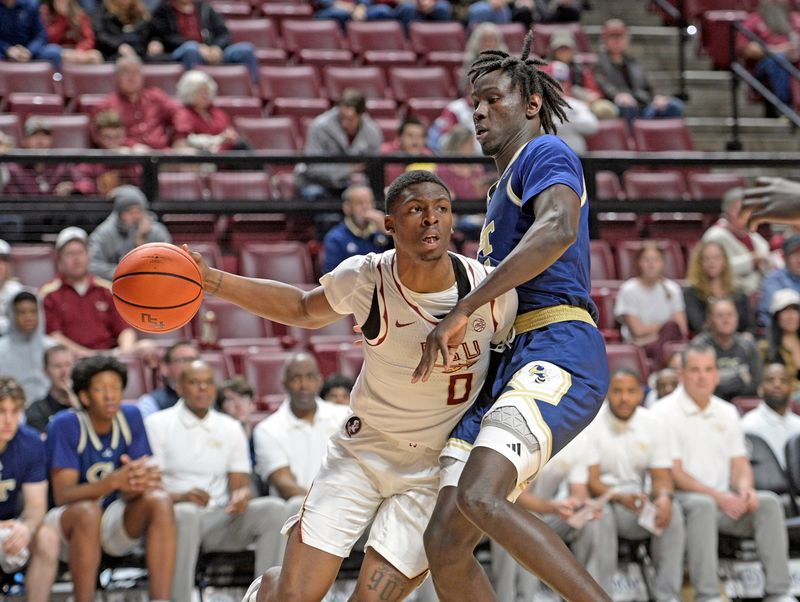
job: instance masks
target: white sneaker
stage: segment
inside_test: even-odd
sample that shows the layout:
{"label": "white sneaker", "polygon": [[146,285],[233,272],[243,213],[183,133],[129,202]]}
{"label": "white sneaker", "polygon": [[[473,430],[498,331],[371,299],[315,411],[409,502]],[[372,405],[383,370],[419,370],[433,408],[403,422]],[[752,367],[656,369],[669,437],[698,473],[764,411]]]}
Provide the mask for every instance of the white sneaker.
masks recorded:
{"label": "white sneaker", "polygon": [[258,576],[253,582],[248,589],[245,595],[242,600],[242,602],[256,602],[257,595],[261,582],[263,576]]}

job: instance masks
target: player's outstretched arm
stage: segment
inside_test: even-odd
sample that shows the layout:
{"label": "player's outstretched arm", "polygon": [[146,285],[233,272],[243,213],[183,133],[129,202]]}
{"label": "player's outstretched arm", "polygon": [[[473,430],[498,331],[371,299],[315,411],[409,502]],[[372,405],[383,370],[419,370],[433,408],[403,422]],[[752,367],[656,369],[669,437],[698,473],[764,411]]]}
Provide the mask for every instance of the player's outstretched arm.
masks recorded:
{"label": "player's outstretched arm", "polygon": [[412,382],[428,381],[437,357],[441,356],[447,369],[450,364],[450,360],[456,348],[464,338],[468,318],[475,310],[510,290],[536,277],[556,261],[577,238],[580,219],[580,199],[570,187],[558,184],[543,190],[533,201],[533,209],[536,219],[519,243],[498,266],[470,293],[458,302],[451,312],[429,333],[423,355],[412,377]]}
{"label": "player's outstretched arm", "polygon": [[748,226],[754,231],[761,223],[776,223],[800,226],[800,182],[796,182],[782,178],[770,177],[759,177],[754,187],[749,188],[744,191],[744,200],[740,212],[744,215],[748,215]]}
{"label": "player's outstretched arm", "polygon": [[209,267],[199,253],[192,252],[187,245],[183,245],[184,250],[191,253],[203,276],[203,287],[206,292],[231,302],[261,317],[288,325],[306,328],[319,328],[338,320],[343,317],[332,309],[321,287],[317,287],[311,291],[304,291],[296,287],[276,281],[245,277]]}

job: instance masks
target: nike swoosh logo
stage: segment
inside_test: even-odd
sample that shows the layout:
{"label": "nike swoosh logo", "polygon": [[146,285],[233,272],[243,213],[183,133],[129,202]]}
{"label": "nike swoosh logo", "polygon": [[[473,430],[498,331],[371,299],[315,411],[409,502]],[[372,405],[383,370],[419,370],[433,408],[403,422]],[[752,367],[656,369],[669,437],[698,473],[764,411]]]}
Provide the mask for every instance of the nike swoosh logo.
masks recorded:
{"label": "nike swoosh logo", "polygon": [[415,323],[413,321],[408,323],[400,323],[400,322],[396,320],[395,325],[397,328],[401,328],[409,326],[413,324]]}

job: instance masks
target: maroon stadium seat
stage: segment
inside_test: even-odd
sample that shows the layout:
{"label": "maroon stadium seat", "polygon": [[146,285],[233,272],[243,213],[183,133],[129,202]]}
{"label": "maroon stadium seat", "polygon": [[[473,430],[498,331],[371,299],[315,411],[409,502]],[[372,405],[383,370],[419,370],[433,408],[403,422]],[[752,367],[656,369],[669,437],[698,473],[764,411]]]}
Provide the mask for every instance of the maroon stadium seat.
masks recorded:
{"label": "maroon stadium seat", "polygon": [[305,118],[313,119],[330,108],[331,102],[324,98],[300,99],[278,98],[272,109],[274,116],[286,116],[292,118],[295,123]]}
{"label": "maroon stadium seat", "polygon": [[54,80],[54,71],[52,66],[49,62],[37,61],[26,63],[19,63],[8,61],[0,61],[0,98],[4,98],[13,92],[44,94],[54,94],[59,93]]}
{"label": "maroon stadium seat", "polygon": [[260,10],[261,14],[266,17],[271,19],[280,25],[285,20],[311,19],[313,15],[313,10],[310,3],[302,2],[267,2],[261,5]]}
{"label": "maroon stadium seat", "polygon": [[217,386],[223,381],[233,376],[235,372],[230,358],[219,351],[202,351],[199,357],[212,368]]}
{"label": "maroon stadium seat", "polygon": [[58,94],[50,94],[24,93],[16,92],[9,95],[7,101],[7,110],[18,115],[21,122],[24,123],[28,116],[35,114],[58,115],[63,114],[64,110],[64,102],[62,97]]}
{"label": "maroon stadium seat", "polygon": [[688,173],[686,177],[690,194],[693,199],[721,199],[726,192],[732,188],[737,187],[743,187],[747,185],[747,179],[742,175],[731,173]]}
{"label": "maroon stadium seat", "polygon": [[260,98],[245,96],[217,96],[214,100],[214,106],[221,109],[232,119],[239,117],[244,117],[257,118],[262,117],[264,112]]}
{"label": "maroon stadium seat", "polygon": [[257,60],[263,64],[286,64],[287,54],[278,35],[277,28],[271,19],[235,19],[227,23],[233,42],[248,42],[254,45]]}
{"label": "maroon stadium seat", "polygon": [[609,343],[606,346],[608,361],[609,374],[619,369],[626,369],[631,370],[640,375],[644,380],[649,376],[649,369],[647,359],[643,349],[632,344],[624,343]]}
{"label": "maroon stadium seat", "polygon": [[410,98],[407,103],[407,114],[418,117],[428,124],[432,124],[442,113],[442,112],[451,101],[451,99],[445,98]]}
{"label": "maroon stadium seat", "polygon": [[523,48],[524,40],[528,30],[520,23],[516,22],[497,25],[503,35],[506,44],[511,54],[519,54]]}
{"label": "maroon stadium seat", "polygon": [[355,340],[352,336],[349,342],[337,342],[321,343],[313,346],[312,351],[317,360],[323,379],[339,371],[339,356],[349,351],[354,347],[353,341]]}
{"label": "maroon stadium seat", "polygon": [[659,239],[672,239],[686,247],[691,247],[701,238],[706,228],[703,214],[692,212],[657,212],[649,216],[648,234],[650,238]]}
{"label": "maroon stadium seat", "polygon": [[289,346],[305,348],[311,346],[313,339],[316,343],[327,342],[339,342],[346,338],[348,341],[354,341],[358,336],[354,334],[353,329],[355,322],[352,316],[347,316],[339,320],[320,329],[311,330],[295,327],[287,327],[285,343]]}
{"label": "maroon stadium seat", "polygon": [[604,240],[590,240],[591,276],[592,280],[598,279],[607,280],[617,278],[612,251],[608,242]]}
{"label": "maroon stadium seat", "polygon": [[303,20],[298,21],[292,20],[285,20],[282,24],[282,31],[284,46],[286,50],[295,55],[304,49],[329,50],[341,50],[349,48],[337,21],[333,20],[320,19],[311,21]]}
{"label": "maroon stadium seat", "polygon": [[226,64],[224,65],[198,65],[197,69],[204,71],[212,77],[218,86],[218,95],[223,96],[253,96],[253,86],[249,71],[244,65],[236,64]]}
{"label": "maroon stadium seat", "polygon": [[115,89],[115,67],[112,63],[92,64],[71,64],[67,63],[62,66],[62,92],[65,98],[72,99],[70,106],[75,106],[78,96],[85,94],[111,94]]}
{"label": "maroon stadium seat", "polygon": [[210,174],[208,179],[210,198],[214,200],[250,200],[264,202],[271,198],[271,189],[268,174],[264,171],[236,171],[232,172],[218,172]]}
{"label": "maroon stadium seat", "polygon": [[[162,223],[166,226],[176,243],[188,242],[192,244],[205,243],[216,245],[219,238],[217,230],[217,216],[213,214],[187,213],[179,213],[177,214],[164,214],[161,218]],[[218,263],[217,268],[222,264]]]}
{"label": "maroon stadium seat", "polygon": [[265,355],[273,353],[279,353],[283,351],[280,339],[275,337],[248,338],[220,339],[217,343],[222,352],[228,359],[234,370],[234,374],[244,374],[244,358],[249,355]]}
{"label": "maroon stadium seat", "polygon": [[634,171],[628,171],[623,174],[624,189],[628,200],[658,199],[671,200],[688,200],[688,195],[683,174],[676,171],[644,172]]}
{"label": "maroon stadium seat", "polygon": [[762,401],[760,397],[750,396],[737,396],[732,399],[731,402],[737,409],[742,417],[743,416],[758,406]]}
{"label": "maroon stadium seat", "polygon": [[538,23],[533,25],[533,40],[532,49],[533,53],[543,58],[547,58],[549,51],[550,37],[556,32],[561,32],[566,31],[570,33],[574,36],[576,42],[577,50],[583,53],[592,53],[593,49],[588,37],[580,23],[558,23],[546,24]]}
{"label": "maroon stadium seat", "polygon": [[17,147],[21,143],[22,127],[18,116],[14,114],[0,114],[0,132],[11,137]]}
{"label": "maroon stadium seat", "polygon": [[387,93],[386,81],[382,69],[372,66],[366,67],[329,67],[323,70],[323,77],[329,100],[338,101],[345,88],[355,88],[363,92],[368,99],[375,99],[392,98]]}
{"label": "maroon stadium seat", "polygon": [[[617,254],[617,273],[619,278],[625,280],[635,276],[637,271],[636,262],[636,255],[646,241],[642,240],[628,240],[620,242],[615,246]],[[685,264],[680,246],[677,241],[661,239],[650,241],[656,243],[664,252],[665,263],[664,272],[665,277],[675,280],[683,279],[685,274]]]}
{"label": "maroon stadium seat", "polygon": [[430,67],[395,67],[391,69],[389,74],[390,82],[395,98],[398,102],[406,102],[412,98],[443,98],[449,100],[454,99],[454,92],[446,69],[436,66]]}
{"label": "maroon stadium seat", "polygon": [[238,213],[231,216],[228,228],[230,239],[230,244],[233,250],[238,252],[244,247],[251,244],[286,240],[288,227],[286,214],[277,213]]}
{"label": "maroon stadium seat", "polygon": [[621,240],[629,240],[639,238],[642,230],[640,217],[636,214],[631,212],[603,212],[597,214],[598,228],[602,239],[607,241],[612,245]]}
{"label": "maroon stadium seat", "polygon": [[383,21],[348,21],[347,26],[347,34],[350,44],[351,50],[358,55],[362,55],[369,50],[409,50],[402,27],[399,21],[393,20],[385,20]]}
{"label": "maroon stadium seat", "polygon": [[733,24],[745,20],[749,12],[738,10],[716,10],[703,13],[701,21],[701,37],[699,49],[703,50],[711,59],[713,68],[719,70],[728,69],[732,61],[729,39]]}
{"label": "maroon stadium seat", "polygon": [[[376,117],[378,118],[373,118],[376,123],[382,132],[384,142],[393,142],[397,137],[397,131],[402,121],[397,117]],[[0,129],[2,129],[1,125]]]}
{"label": "maroon stadium seat", "polygon": [[144,82],[146,87],[153,87],[160,88],[162,91],[171,96],[177,96],[177,84],[184,71],[182,64],[178,63],[163,63],[161,64],[143,64],[142,69],[144,77]]}
{"label": "maroon stadium seat", "polygon": [[596,196],[597,200],[619,200],[624,198],[624,194],[617,175],[615,172],[607,171],[599,171],[595,173]]}
{"label": "maroon stadium seat", "polygon": [[606,287],[591,289],[591,297],[597,307],[599,316],[597,325],[604,337],[606,341],[613,342],[619,341],[620,337],[620,330],[613,313],[617,291]]}
{"label": "maroon stadium seat", "polygon": [[201,338],[202,334],[201,330],[203,317],[206,311],[213,311],[216,317],[217,333],[217,339],[228,339],[262,337],[268,337],[272,336],[271,322],[263,319],[227,301],[211,296],[206,296],[200,309],[192,321],[192,326],[195,338]]}
{"label": "maroon stadium seat", "polygon": [[417,63],[417,58],[415,53],[410,50],[366,50],[363,56],[363,61],[365,65],[377,66],[387,71],[395,67],[414,67]]}
{"label": "maroon stadium seat", "polygon": [[305,99],[312,99],[320,96],[321,89],[318,72],[314,67],[307,65],[289,65],[287,66],[269,66],[261,67],[259,71],[261,97],[266,101],[273,101],[278,98]]}
{"label": "maroon stadium seat", "polygon": [[237,130],[251,145],[255,149],[290,153],[299,149],[296,131],[293,120],[288,117],[263,117],[261,118],[236,118],[234,122]]}
{"label": "maroon stadium seat", "polygon": [[195,172],[159,172],[158,176],[159,186],[159,198],[166,200],[199,201],[205,197],[204,184],[201,175]]}
{"label": "maroon stadium seat", "polygon": [[464,27],[458,22],[434,22],[412,21],[409,28],[410,40],[413,50],[423,57],[427,64],[438,65],[452,65],[461,67],[464,59],[465,37]]}
{"label": "maroon stadium seat", "polygon": [[44,117],[49,125],[51,129],[53,141],[53,148],[74,149],[85,149],[90,147],[90,124],[88,116],[81,114],[73,115],[49,115]]}
{"label": "maroon stadium seat", "polygon": [[262,400],[267,396],[285,394],[283,379],[284,366],[292,357],[291,353],[272,352],[264,355],[248,355],[244,357],[244,379],[254,388],[254,395],[256,399]]}
{"label": "maroon stadium seat", "polygon": [[646,152],[679,151],[689,151],[694,150],[693,142],[688,128],[684,119],[636,119],[633,123],[633,135],[637,151]]}
{"label": "maroon stadium seat", "polygon": [[339,353],[338,357],[339,365],[338,372],[353,379],[357,378],[363,365],[363,351],[361,347],[355,346]]}
{"label": "maroon stadium seat", "polygon": [[250,4],[247,0],[211,0],[210,5],[227,23],[231,23],[237,20],[249,19],[252,12],[252,8]]}
{"label": "maroon stadium seat", "polygon": [[240,259],[239,270],[243,275],[259,278],[267,278],[290,284],[314,282],[314,277],[310,255],[305,244],[294,241],[261,244],[257,243],[245,245],[240,252]]}
{"label": "maroon stadium seat", "polygon": [[[189,244],[192,251],[199,253],[210,267],[222,269],[223,263],[222,254],[218,243],[211,241],[204,241],[190,240]],[[179,236],[173,236],[173,240],[176,245],[187,241]],[[191,214],[191,217],[195,217],[198,214]]]}
{"label": "maroon stadium seat", "polygon": [[11,260],[14,274],[23,284],[32,288],[37,288],[56,277],[56,265],[54,248],[49,245],[14,245],[11,249]]}
{"label": "maroon stadium seat", "polygon": [[587,150],[592,151],[627,151],[634,150],[634,146],[629,134],[627,123],[624,119],[610,119],[598,121],[598,129],[596,133],[591,135],[586,136]]}

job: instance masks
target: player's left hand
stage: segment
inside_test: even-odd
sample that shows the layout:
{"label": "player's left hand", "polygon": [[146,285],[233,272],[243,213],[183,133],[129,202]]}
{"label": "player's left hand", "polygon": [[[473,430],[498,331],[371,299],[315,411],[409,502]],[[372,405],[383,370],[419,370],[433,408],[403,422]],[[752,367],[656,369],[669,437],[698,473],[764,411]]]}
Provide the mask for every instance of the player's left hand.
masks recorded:
{"label": "player's left hand", "polygon": [[239,515],[246,511],[251,495],[249,488],[243,487],[233,491],[231,495],[229,504],[226,508],[225,513],[232,515]]}
{"label": "player's left hand", "polygon": [[456,305],[452,311],[428,334],[421,359],[412,376],[412,383],[427,382],[433,371],[437,357],[441,356],[443,361],[443,369],[447,370],[458,346],[464,339],[469,316]]}
{"label": "player's left hand", "polygon": [[31,533],[27,526],[20,521],[16,520],[12,520],[2,523],[2,526],[11,530],[9,534],[4,541],[2,548],[5,556],[13,556],[17,554],[22,550],[28,546],[31,540]]}

